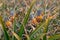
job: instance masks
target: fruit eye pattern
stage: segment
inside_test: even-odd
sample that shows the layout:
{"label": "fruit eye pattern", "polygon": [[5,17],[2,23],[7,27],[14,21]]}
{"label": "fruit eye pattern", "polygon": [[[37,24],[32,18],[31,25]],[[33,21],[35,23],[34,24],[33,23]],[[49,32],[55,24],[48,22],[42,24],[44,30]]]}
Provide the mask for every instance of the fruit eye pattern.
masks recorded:
{"label": "fruit eye pattern", "polygon": [[37,24],[43,20],[44,14],[42,11],[43,10],[37,10],[36,16],[34,13],[31,13],[30,15],[31,23],[33,24]]}
{"label": "fruit eye pattern", "polygon": [[8,21],[6,22],[6,26],[10,27],[12,24],[12,22]]}

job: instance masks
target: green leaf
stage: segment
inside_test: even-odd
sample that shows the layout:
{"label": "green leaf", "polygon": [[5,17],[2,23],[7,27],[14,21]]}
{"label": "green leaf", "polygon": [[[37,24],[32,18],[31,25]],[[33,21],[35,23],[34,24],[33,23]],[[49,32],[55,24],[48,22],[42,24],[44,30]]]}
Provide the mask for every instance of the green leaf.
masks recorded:
{"label": "green leaf", "polygon": [[6,26],[1,16],[0,17],[0,22],[2,25],[3,30],[4,34],[4,36],[5,40],[10,40],[9,36],[5,27],[6,27]]}
{"label": "green leaf", "polygon": [[49,36],[51,37],[47,39],[49,40],[55,40],[60,38],[60,34],[52,36]]}
{"label": "green leaf", "polygon": [[[46,35],[42,33],[37,36],[39,37],[35,37],[37,38],[33,40],[40,40],[41,39],[43,35]],[[41,37],[41,35],[42,35],[42,36]]]}
{"label": "green leaf", "polygon": [[29,35],[26,34],[25,37],[26,35],[27,40],[30,40]]}
{"label": "green leaf", "polygon": [[21,23],[19,34],[20,37],[22,37],[22,35],[24,32],[24,27]]}
{"label": "green leaf", "polygon": [[37,0],[33,0],[30,7],[27,12],[23,21],[23,24],[21,24],[20,29],[19,35],[21,38],[24,31],[24,26],[27,24],[29,16],[33,6],[36,1]]}
{"label": "green leaf", "polygon": [[[36,37],[40,37],[40,36],[44,34],[42,32],[41,34],[41,29],[44,25],[46,23],[43,23],[33,31],[30,35],[31,40],[36,39]],[[35,38],[33,37],[36,36]],[[39,39],[40,39],[41,38],[39,38]]]}
{"label": "green leaf", "polygon": [[37,0],[33,0],[30,7],[27,12],[23,21],[23,23],[25,26],[28,21],[29,16],[34,4],[36,1]]}
{"label": "green leaf", "polygon": [[[49,17],[48,20],[47,18],[44,26],[44,33],[48,33],[47,32],[48,30],[48,26],[51,20]],[[47,40],[46,34],[43,36],[43,40]]]}
{"label": "green leaf", "polygon": [[16,33],[12,31],[12,33],[16,38],[17,40],[21,40],[21,39]]}
{"label": "green leaf", "polygon": [[[44,27],[44,33],[45,33],[47,33],[48,29],[48,26],[51,20],[55,14],[51,17],[50,17],[47,19],[46,20]],[[46,35],[46,34],[45,35],[43,36],[43,40],[47,40]]]}
{"label": "green leaf", "polygon": [[[40,26],[36,28],[36,30],[35,30],[30,34],[30,38],[33,39],[34,36],[37,35],[38,32],[40,34],[40,36],[43,36],[43,34],[45,34],[47,32],[47,28],[49,23],[50,23],[51,19],[47,19],[45,22],[42,23]],[[44,27],[44,33],[42,33],[40,31],[42,27]],[[39,35],[38,36],[36,36],[37,38]],[[42,35],[41,34],[42,34]],[[45,36],[44,36],[45,37]],[[36,38],[35,39],[36,39]]]}
{"label": "green leaf", "polygon": [[48,20],[47,18],[44,26],[44,31],[46,34],[48,30],[48,26],[51,20],[49,17]]}
{"label": "green leaf", "polygon": [[2,10],[5,10],[7,7],[7,5],[3,3],[2,8]]}
{"label": "green leaf", "polygon": [[43,37],[43,40],[47,40],[47,38],[45,34]]}
{"label": "green leaf", "polygon": [[[13,26],[13,31],[16,32],[16,27],[17,29],[16,25],[16,21],[14,17]],[[17,39],[13,36],[12,35],[12,40],[16,40]]]}

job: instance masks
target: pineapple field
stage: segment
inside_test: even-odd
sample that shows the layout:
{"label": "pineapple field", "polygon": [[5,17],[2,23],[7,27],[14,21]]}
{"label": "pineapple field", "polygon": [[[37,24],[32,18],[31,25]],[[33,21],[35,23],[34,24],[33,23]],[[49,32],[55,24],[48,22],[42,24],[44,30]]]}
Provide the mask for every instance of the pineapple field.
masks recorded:
{"label": "pineapple field", "polygon": [[60,0],[0,0],[0,40],[60,40]]}

